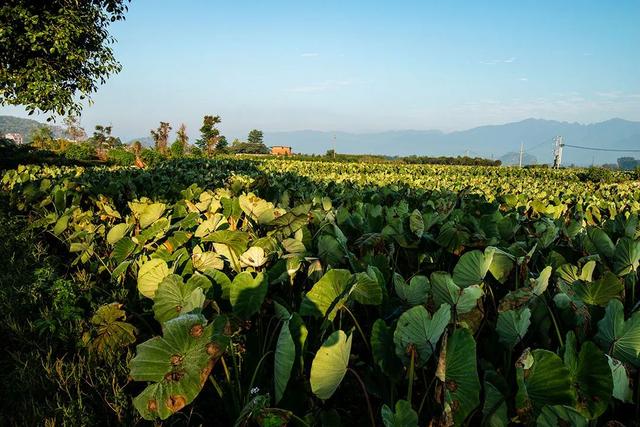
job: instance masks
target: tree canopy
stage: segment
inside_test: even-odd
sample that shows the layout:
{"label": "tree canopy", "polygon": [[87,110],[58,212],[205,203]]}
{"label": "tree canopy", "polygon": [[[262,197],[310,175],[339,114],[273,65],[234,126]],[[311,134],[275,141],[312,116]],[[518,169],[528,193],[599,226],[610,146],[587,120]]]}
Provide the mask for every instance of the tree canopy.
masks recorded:
{"label": "tree canopy", "polygon": [[123,20],[129,0],[91,0],[81,1],[59,0],[36,1],[26,0],[3,0],[0,10],[0,105],[22,105],[31,113],[38,110],[55,114],[79,113],[82,108],[81,101],[96,91],[99,84],[103,84],[109,76],[120,71],[121,67],[115,58],[110,46],[115,40],[108,32],[111,22]]}

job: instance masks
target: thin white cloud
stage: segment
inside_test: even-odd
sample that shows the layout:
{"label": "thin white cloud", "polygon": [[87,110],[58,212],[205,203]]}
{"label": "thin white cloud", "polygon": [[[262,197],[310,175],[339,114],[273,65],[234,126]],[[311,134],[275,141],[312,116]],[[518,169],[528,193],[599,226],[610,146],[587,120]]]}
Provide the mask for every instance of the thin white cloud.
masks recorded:
{"label": "thin white cloud", "polygon": [[316,57],[320,56],[320,54],[316,52],[305,52],[307,53],[303,53],[302,52],[301,57],[309,58],[312,57]]}
{"label": "thin white cloud", "polygon": [[342,80],[328,80],[326,81],[308,85],[294,87],[287,90],[288,92],[303,93],[323,92],[337,89],[341,87],[349,86],[351,83],[350,81]]}
{"label": "thin white cloud", "polygon": [[512,63],[516,61],[516,57],[509,57],[511,58],[501,59],[495,59],[483,61],[480,61],[481,64],[486,65],[490,65],[505,64]]}
{"label": "thin white cloud", "polygon": [[519,78],[519,81],[526,82],[529,80],[527,77],[523,77]]}

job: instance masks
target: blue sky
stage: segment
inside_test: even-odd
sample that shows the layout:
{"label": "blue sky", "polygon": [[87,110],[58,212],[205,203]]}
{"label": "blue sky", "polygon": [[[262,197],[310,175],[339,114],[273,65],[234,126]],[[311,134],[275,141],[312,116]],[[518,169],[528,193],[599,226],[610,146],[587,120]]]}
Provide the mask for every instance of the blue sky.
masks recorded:
{"label": "blue sky", "polygon": [[[126,21],[113,25],[112,32],[119,42],[113,48],[124,69],[94,94],[94,105],[85,108],[82,121],[88,131],[97,123],[112,124],[115,133],[126,138],[145,135],[163,119],[176,127],[185,122],[193,139],[204,114],[221,114],[223,132],[230,137],[244,137],[252,127],[267,131],[308,129],[362,132],[398,129],[428,129],[457,130],[485,124],[497,124],[531,117],[591,123],[616,117],[640,121],[640,1],[344,1],[205,1],[133,0]],[[3,107],[0,114],[22,114],[22,109]]]}

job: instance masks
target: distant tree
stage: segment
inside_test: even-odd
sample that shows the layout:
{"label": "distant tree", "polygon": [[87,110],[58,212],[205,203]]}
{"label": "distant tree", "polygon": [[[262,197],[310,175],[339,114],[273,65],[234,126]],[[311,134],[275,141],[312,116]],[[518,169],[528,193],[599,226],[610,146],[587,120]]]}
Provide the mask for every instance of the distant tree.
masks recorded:
{"label": "distant tree", "polygon": [[200,129],[201,136],[196,143],[199,148],[208,156],[212,154],[218,144],[220,137],[220,132],[215,126],[221,123],[221,119],[220,116],[214,116],[208,115],[203,117],[203,125]]}
{"label": "distant tree", "polygon": [[640,160],[636,160],[635,158],[631,157],[622,157],[617,159],[617,162],[619,169],[624,170],[633,170],[638,166],[640,166]]}
{"label": "distant tree", "polygon": [[241,142],[238,138],[235,138],[232,142],[232,146],[235,146],[242,143]]}
{"label": "distant tree", "polygon": [[334,158],[336,154],[335,150],[331,149],[330,149],[326,151],[325,156],[327,157]]}
{"label": "distant tree", "polygon": [[143,148],[142,144],[140,141],[136,140],[131,143],[131,149],[133,153],[137,156],[140,156],[141,153]]}
{"label": "distant tree", "polygon": [[90,96],[107,77],[120,71],[121,66],[115,59],[110,45],[115,41],[108,31],[111,22],[123,20],[129,0],[102,0],[80,1],[56,0],[39,1],[29,0],[3,0],[0,7],[0,104],[23,105],[31,114],[36,110],[55,113],[64,116],[69,112],[78,113],[82,108],[82,100]]}
{"label": "distant tree", "polygon": [[169,133],[172,128],[168,122],[160,122],[160,126],[155,130],[151,130],[150,132],[155,144],[155,150],[161,154],[166,155],[167,153]]}
{"label": "distant tree", "polygon": [[37,128],[32,132],[31,137],[31,143],[35,148],[42,149],[49,149],[52,147],[54,140],[53,131],[47,126],[42,126]]}
{"label": "distant tree", "polygon": [[93,135],[89,142],[93,144],[97,149],[109,149],[123,145],[120,140],[120,139],[112,136],[112,126],[110,125],[108,126],[96,125]]}
{"label": "distant tree", "polygon": [[259,130],[255,129],[254,129],[249,132],[249,133],[247,142],[253,144],[263,144],[263,132]]}
{"label": "distant tree", "polygon": [[228,145],[228,142],[225,136],[223,135],[219,137],[219,138],[215,148],[217,150],[215,151],[223,152],[227,149]]}
{"label": "distant tree", "polygon": [[233,153],[252,154],[270,154],[270,149],[261,143],[257,143],[241,142],[236,144],[235,144],[228,148],[228,152],[229,151]]}
{"label": "distant tree", "polygon": [[186,132],[186,126],[183,122],[180,126],[176,134],[176,139],[171,146],[171,152],[172,156],[176,157],[180,157],[184,155],[187,149],[188,142],[189,138]]}
{"label": "distant tree", "polygon": [[86,133],[80,125],[79,117],[74,114],[69,114],[64,120],[66,127],[66,136],[72,141],[76,142],[81,141],[86,139]]}

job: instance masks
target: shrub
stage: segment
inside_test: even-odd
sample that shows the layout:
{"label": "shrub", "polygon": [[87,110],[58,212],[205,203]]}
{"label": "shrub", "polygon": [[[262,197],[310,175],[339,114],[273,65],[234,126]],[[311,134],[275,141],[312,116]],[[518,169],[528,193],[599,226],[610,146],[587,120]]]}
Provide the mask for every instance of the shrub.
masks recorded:
{"label": "shrub", "polygon": [[64,151],[65,158],[72,160],[91,160],[96,158],[96,150],[91,144],[87,143],[79,143],[70,145],[68,149]]}
{"label": "shrub", "polygon": [[107,159],[112,163],[122,166],[129,166],[134,164],[135,160],[135,156],[133,153],[122,148],[114,148],[116,149],[109,150],[107,154]]}
{"label": "shrub", "polygon": [[160,163],[166,159],[166,157],[157,151],[150,148],[146,148],[142,150],[141,155],[140,155],[144,163],[148,166],[154,166]]}

